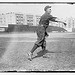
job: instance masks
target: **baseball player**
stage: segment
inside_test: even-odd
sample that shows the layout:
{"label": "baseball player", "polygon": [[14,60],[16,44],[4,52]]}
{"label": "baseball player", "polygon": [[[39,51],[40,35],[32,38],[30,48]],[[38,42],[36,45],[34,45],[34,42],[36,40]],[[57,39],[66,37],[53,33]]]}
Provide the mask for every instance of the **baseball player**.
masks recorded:
{"label": "baseball player", "polygon": [[46,49],[46,39],[45,41],[46,37],[48,37],[49,36],[46,30],[47,30],[48,27],[50,22],[49,21],[57,22],[61,22],[62,23],[66,26],[66,23],[65,23],[61,21],[56,20],[59,19],[57,17],[53,17],[51,14],[51,6],[46,6],[44,9],[45,13],[41,16],[38,27],[36,31],[37,35],[37,40],[34,45],[32,49],[28,54],[29,58],[28,56],[28,59],[32,60],[33,52],[39,47],[41,47],[44,52]]}

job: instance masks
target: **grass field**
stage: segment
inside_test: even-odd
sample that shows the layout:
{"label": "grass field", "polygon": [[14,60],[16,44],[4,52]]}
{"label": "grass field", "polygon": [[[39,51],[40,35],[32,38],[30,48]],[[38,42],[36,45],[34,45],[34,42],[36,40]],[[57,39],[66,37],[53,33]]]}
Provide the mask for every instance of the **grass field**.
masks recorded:
{"label": "grass field", "polygon": [[75,68],[75,33],[52,33],[48,34],[50,35],[47,39],[47,50],[43,53],[41,50],[41,48],[39,48],[34,52],[34,56],[32,61],[29,61],[28,58],[27,54],[31,49],[33,47],[35,40],[36,42],[36,38],[37,38],[35,33],[11,33],[7,34],[0,34],[0,71],[15,71],[13,70],[22,71],[59,71],[63,70],[65,71],[74,70]]}

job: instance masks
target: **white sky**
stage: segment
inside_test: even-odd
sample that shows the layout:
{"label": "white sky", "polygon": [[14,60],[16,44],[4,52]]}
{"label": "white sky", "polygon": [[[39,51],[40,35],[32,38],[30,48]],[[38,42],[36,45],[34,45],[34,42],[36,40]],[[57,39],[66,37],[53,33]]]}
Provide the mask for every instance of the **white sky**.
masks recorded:
{"label": "white sky", "polygon": [[44,13],[44,7],[47,5],[51,5],[52,7],[52,14],[53,16],[57,16],[59,18],[71,17],[75,17],[75,3],[74,5],[64,4],[0,4],[0,13],[14,12],[20,12],[28,14],[32,14],[36,15],[34,14],[41,15]]}

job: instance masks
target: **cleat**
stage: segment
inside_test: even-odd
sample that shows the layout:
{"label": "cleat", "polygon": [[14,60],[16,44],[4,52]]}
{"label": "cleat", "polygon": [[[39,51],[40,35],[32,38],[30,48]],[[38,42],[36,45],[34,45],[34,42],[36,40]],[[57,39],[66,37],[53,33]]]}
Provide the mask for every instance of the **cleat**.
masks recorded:
{"label": "cleat", "polygon": [[32,61],[32,57],[33,53],[29,52],[31,53],[28,53],[28,60]]}

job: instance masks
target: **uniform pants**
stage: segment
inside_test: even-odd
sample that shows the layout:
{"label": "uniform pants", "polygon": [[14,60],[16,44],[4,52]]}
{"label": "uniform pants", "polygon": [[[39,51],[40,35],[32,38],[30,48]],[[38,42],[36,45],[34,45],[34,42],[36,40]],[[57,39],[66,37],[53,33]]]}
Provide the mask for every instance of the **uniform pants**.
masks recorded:
{"label": "uniform pants", "polygon": [[37,33],[37,40],[34,45],[31,51],[32,54],[38,47],[41,47],[43,51],[44,50],[46,49],[46,44],[45,35],[46,31],[45,33],[45,28],[44,27],[40,27],[40,29],[39,27],[36,33]]}

